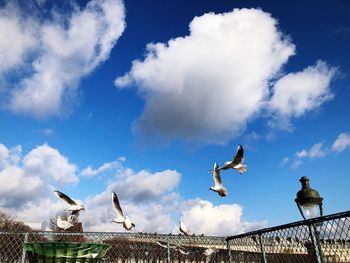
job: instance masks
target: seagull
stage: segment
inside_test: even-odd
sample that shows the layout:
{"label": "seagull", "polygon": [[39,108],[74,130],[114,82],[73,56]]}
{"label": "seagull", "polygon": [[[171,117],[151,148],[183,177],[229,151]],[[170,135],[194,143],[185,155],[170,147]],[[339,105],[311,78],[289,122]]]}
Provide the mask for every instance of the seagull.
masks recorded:
{"label": "seagull", "polygon": [[221,197],[223,197],[227,196],[228,192],[226,188],[222,185],[222,181],[221,179],[219,167],[217,163],[215,161],[214,165],[213,174],[214,183],[215,183],[214,187],[210,187],[210,191],[211,190],[218,193]]}
{"label": "seagull", "polygon": [[191,252],[184,250],[186,249],[181,246],[177,246],[176,249],[178,251],[183,255],[187,255]]}
{"label": "seagull", "polygon": [[182,220],[179,220],[180,225],[179,226],[180,233],[184,234],[185,235],[189,235],[190,230],[189,232],[189,230]]}
{"label": "seagull", "polygon": [[60,217],[58,217],[57,220],[57,227],[62,229],[66,230],[72,227],[73,226],[74,226],[73,224],[65,220],[64,220]]}
{"label": "seagull", "polygon": [[209,256],[212,255],[212,254],[217,252],[219,250],[211,248],[207,248],[207,249],[203,251],[203,253],[205,256]]}
{"label": "seagull", "polygon": [[73,214],[69,215],[67,221],[74,224],[74,223],[78,223],[79,221],[79,212],[75,212],[77,213],[71,213]]}
{"label": "seagull", "polygon": [[168,242],[160,241],[155,242],[160,246],[164,248],[168,248],[168,247],[173,249],[177,247],[176,245],[169,243],[170,244],[166,243]]}
{"label": "seagull", "polygon": [[63,193],[57,190],[55,191],[54,191],[57,197],[64,201],[69,205],[68,210],[70,210],[72,215],[76,214],[77,213],[82,210],[85,211],[85,207],[83,205],[79,204]]}
{"label": "seagull", "polygon": [[124,216],[117,196],[113,191],[112,194],[112,202],[114,210],[117,216],[112,222],[118,223],[122,223],[124,228],[127,230],[131,230],[135,225],[136,224],[132,223],[128,217]]}
{"label": "seagull", "polygon": [[[224,166],[218,168],[215,170],[226,170],[231,168],[234,169],[238,170],[239,173],[242,174],[246,172],[248,167],[246,166],[248,165],[243,165],[244,155],[244,151],[242,145],[240,145],[237,147],[237,151],[232,161],[229,161],[225,162]],[[209,172],[212,172],[214,170],[209,170]]]}

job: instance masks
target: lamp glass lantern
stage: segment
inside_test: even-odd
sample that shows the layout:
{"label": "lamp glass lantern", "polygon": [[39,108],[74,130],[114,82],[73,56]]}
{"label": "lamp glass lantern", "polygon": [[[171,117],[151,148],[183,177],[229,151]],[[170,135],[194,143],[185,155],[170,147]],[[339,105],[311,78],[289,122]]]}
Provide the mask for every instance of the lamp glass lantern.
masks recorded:
{"label": "lamp glass lantern", "polygon": [[297,192],[297,196],[295,200],[296,203],[301,214],[304,219],[309,219],[321,216],[323,216],[323,210],[322,203],[323,199],[316,190],[312,189],[309,184],[309,178],[304,176],[299,181],[301,182],[302,188]]}

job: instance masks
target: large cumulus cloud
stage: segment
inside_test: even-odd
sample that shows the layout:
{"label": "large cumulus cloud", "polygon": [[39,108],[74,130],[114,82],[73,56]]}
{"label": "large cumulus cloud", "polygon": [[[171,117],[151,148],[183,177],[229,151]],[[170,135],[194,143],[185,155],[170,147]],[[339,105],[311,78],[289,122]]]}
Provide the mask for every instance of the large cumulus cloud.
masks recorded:
{"label": "large cumulus cloud", "polygon": [[[268,13],[255,9],[236,9],[231,12],[220,14],[209,13],[193,19],[189,26],[190,32],[187,36],[171,39],[166,43],[148,43],[145,59],[133,61],[130,71],[116,79],[115,84],[120,88],[135,86],[145,101],[145,107],[141,115],[134,123],[133,130],[138,135],[158,135],[166,139],[182,138],[207,143],[221,144],[241,134],[250,120],[267,108],[274,120],[280,111],[291,112],[287,117],[299,116],[304,112],[319,106],[331,97],[327,87],[332,76],[326,62],[318,62],[314,70],[310,69],[278,83],[275,89],[271,91],[270,87],[278,78],[283,77],[283,66],[296,51],[291,39],[280,31],[276,20]],[[279,95],[287,90],[287,94],[297,94],[293,106],[298,104],[298,110],[282,101],[290,98]],[[299,80],[304,75],[303,88],[298,88]],[[303,95],[309,97],[305,105]],[[319,74],[308,75],[314,71]],[[283,104],[275,103],[281,99]],[[272,97],[272,103],[268,103]]]}

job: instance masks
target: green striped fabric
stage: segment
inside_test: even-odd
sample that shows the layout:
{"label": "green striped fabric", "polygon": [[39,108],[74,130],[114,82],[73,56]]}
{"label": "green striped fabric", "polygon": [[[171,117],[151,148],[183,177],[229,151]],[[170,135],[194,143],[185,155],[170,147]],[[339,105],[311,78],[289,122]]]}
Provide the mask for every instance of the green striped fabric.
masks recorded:
{"label": "green striped fabric", "polygon": [[68,243],[58,242],[53,243],[43,242],[28,242],[23,245],[25,249],[28,253],[28,257],[31,262],[50,262],[61,263],[65,262],[88,263],[97,262],[104,257],[110,245],[95,243],[78,243],[72,242]]}

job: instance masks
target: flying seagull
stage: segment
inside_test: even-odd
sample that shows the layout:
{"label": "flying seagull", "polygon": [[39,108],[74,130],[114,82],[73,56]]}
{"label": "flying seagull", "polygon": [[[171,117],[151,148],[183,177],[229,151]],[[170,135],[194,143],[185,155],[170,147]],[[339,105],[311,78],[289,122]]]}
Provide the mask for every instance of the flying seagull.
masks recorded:
{"label": "flying seagull", "polygon": [[177,246],[176,249],[178,251],[183,255],[188,255],[190,252],[186,250],[184,250],[186,249],[181,246]]}
{"label": "flying seagull", "polygon": [[[248,167],[246,167],[248,166],[243,164],[244,156],[244,151],[242,145],[240,145],[237,147],[237,151],[232,161],[229,161],[225,162],[224,166],[218,168],[215,170],[226,170],[232,168],[230,169],[235,169],[241,174],[246,172]],[[214,170],[209,170],[209,172],[212,172]]]}
{"label": "flying seagull", "polygon": [[112,200],[113,208],[116,214],[116,218],[114,218],[112,222],[123,224],[123,227],[127,230],[131,230],[134,226],[135,228],[135,224],[131,222],[129,218],[123,215],[123,213],[117,196],[113,191],[112,193]]}
{"label": "flying seagull", "polygon": [[190,230],[189,232],[189,230],[182,220],[179,220],[179,227],[180,233],[184,234],[185,235],[189,235]]}
{"label": "flying seagull", "polygon": [[210,187],[210,191],[211,190],[218,193],[221,197],[223,197],[227,196],[228,192],[226,188],[222,185],[222,181],[221,179],[219,167],[217,163],[215,161],[214,165],[213,174],[214,184],[215,182],[214,187]]}
{"label": "flying seagull", "polygon": [[164,248],[168,248],[168,247],[172,249],[176,248],[177,246],[173,244],[169,243],[169,244],[166,242],[157,240],[159,241],[155,242],[160,246]]}
{"label": "flying seagull", "polygon": [[211,248],[208,248],[204,250],[203,253],[205,256],[209,256],[212,255],[212,254],[217,252],[219,250]]}
{"label": "flying seagull", "polygon": [[66,230],[72,227],[73,226],[74,226],[73,224],[65,220],[64,220],[60,217],[58,217],[56,223],[57,223],[57,227],[62,229]]}
{"label": "flying seagull", "polygon": [[56,196],[65,202],[69,205],[68,210],[70,210],[72,215],[77,213],[82,210],[84,211],[85,209],[83,205],[79,204],[70,198],[70,197],[63,193],[57,190],[53,192],[55,192]]}

